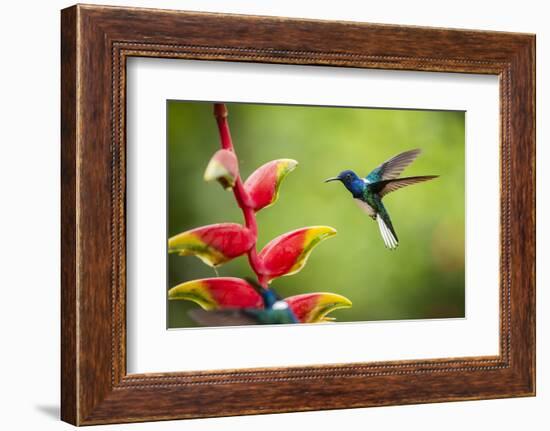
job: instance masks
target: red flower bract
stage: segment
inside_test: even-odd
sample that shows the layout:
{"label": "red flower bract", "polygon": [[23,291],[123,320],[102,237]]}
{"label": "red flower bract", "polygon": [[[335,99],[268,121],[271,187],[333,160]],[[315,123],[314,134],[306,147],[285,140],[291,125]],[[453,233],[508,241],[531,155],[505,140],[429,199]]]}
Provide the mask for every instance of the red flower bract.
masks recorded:
{"label": "red flower bract", "polygon": [[327,314],[337,309],[344,308],[348,308],[352,306],[351,301],[344,296],[332,293],[322,292],[310,293],[297,295],[286,298],[285,300],[299,321],[303,323],[316,323],[328,321]]}
{"label": "red flower bract", "polygon": [[255,211],[262,209],[271,205],[277,200],[279,188],[282,181],[286,176],[290,172],[299,164],[294,160],[290,159],[279,159],[264,164],[253,172],[244,183],[244,187],[250,199],[250,203]]}
{"label": "red flower bract", "polygon": [[251,233],[249,229],[239,224],[233,223],[219,223],[205,226],[190,230],[179,234],[169,239],[169,253],[177,253],[182,256],[195,255],[207,264],[211,266],[218,266],[247,252],[255,244],[255,237]]}
{"label": "red flower bract", "polygon": [[270,280],[283,275],[290,275],[299,272],[304,266],[313,248],[319,243],[325,239],[336,234],[335,229],[325,226],[315,226],[295,230],[282,235],[274,239],[265,246],[259,254],[259,258],[263,266],[264,274]]}
{"label": "red flower bract", "polygon": [[261,295],[245,280],[239,278],[229,277],[216,277],[189,281],[176,286],[169,290],[168,294],[169,300],[190,300],[200,305],[203,309],[210,310],[224,308],[263,308],[264,304]]}

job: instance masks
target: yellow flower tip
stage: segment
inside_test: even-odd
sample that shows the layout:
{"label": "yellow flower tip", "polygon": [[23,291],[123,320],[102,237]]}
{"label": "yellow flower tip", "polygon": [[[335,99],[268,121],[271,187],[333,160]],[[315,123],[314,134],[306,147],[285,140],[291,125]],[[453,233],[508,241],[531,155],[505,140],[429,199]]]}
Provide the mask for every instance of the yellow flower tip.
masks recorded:
{"label": "yellow flower tip", "polygon": [[353,305],[351,300],[344,296],[339,294],[333,293],[323,293],[321,297],[321,301],[325,304],[331,304],[340,308],[349,308]]}
{"label": "yellow flower tip", "polygon": [[193,254],[192,251],[204,247],[204,244],[197,235],[194,234],[193,231],[186,231],[169,238],[168,243],[169,253],[178,253],[182,255],[186,255]]}
{"label": "yellow flower tip", "polygon": [[168,290],[168,300],[186,300],[194,302],[206,310],[211,310],[217,308],[216,303],[208,291],[207,287],[202,280],[194,280],[192,281],[184,282]]}
{"label": "yellow flower tip", "polygon": [[279,159],[279,168],[281,173],[281,171],[285,174],[292,171],[293,170],[297,167],[298,163],[299,162],[293,159]]}
{"label": "yellow flower tip", "polygon": [[308,229],[306,236],[306,243],[317,240],[319,241],[333,236],[337,234],[337,230],[329,226],[313,226]]}
{"label": "yellow flower tip", "polygon": [[313,310],[312,309],[311,318],[312,322],[326,322],[335,320],[336,319],[326,316],[330,313],[338,309],[352,308],[352,302],[347,298],[341,295],[333,293],[320,293],[317,303]]}
{"label": "yellow flower tip", "polygon": [[[291,159],[277,159],[276,184],[276,189],[275,194],[278,195],[278,190],[283,179],[291,172],[295,169],[298,164],[297,160]],[[276,196],[275,199],[276,201]]]}

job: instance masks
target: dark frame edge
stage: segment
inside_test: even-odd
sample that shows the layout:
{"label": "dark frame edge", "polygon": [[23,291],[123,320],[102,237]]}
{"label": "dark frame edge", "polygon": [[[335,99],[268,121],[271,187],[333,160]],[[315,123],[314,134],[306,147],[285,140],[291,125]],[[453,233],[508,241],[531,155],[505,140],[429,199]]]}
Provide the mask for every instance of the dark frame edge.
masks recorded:
{"label": "dark frame edge", "polygon": [[61,395],[60,416],[62,420],[74,425],[79,425],[78,392],[77,312],[77,252],[77,187],[76,183],[77,171],[77,83],[77,63],[78,59],[77,46],[78,6],[73,6],[62,10],[61,15],[61,178],[61,332]]}
{"label": "dark frame edge", "polygon": [[525,85],[527,86],[526,97],[526,103],[529,107],[529,111],[530,115],[526,119],[525,130],[528,142],[526,146],[529,150],[529,156],[530,174],[529,176],[530,186],[528,198],[531,201],[529,205],[531,213],[528,240],[532,241],[529,247],[525,251],[526,255],[529,260],[531,277],[529,286],[528,297],[529,309],[526,317],[528,327],[526,330],[528,333],[530,349],[528,349],[529,358],[528,363],[528,396],[536,396],[536,34],[527,36],[526,49],[520,54],[525,58],[518,60],[525,64],[527,78]]}

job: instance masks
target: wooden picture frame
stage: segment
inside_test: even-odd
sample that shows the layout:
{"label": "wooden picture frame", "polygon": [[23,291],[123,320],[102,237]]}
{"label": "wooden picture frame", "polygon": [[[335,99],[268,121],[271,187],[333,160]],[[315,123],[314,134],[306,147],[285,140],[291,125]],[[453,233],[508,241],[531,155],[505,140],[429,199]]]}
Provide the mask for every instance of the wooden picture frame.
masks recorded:
{"label": "wooden picture frame", "polygon": [[[110,7],[77,5],[62,11],[61,43],[62,171],[62,235],[61,416],[64,421],[80,425],[360,407],[535,395],[535,35],[414,27]],[[132,56],[331,66],[400,70],[454,72],[498,75],[500,79],[501,176],[500,217],[500,354],[495,356],[236,370],[147,374],[126,374],[125,267],[125,82],[125,60]]]}

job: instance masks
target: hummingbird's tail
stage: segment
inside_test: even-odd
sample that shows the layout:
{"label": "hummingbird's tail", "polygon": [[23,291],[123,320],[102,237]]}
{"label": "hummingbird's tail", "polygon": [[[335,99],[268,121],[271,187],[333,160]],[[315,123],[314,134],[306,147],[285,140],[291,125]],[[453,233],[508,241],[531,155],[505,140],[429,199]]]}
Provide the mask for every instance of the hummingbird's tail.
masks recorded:
{"label": "hummingbird's tail", "polygon": [[397,248],[398,244],[398,240],[396,235],[391,224],[388,216],[386,222],[385,218],[379,212],[376,216],[377,221],[381,235],[387,248],[394,250],[393,249]]}

